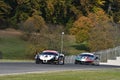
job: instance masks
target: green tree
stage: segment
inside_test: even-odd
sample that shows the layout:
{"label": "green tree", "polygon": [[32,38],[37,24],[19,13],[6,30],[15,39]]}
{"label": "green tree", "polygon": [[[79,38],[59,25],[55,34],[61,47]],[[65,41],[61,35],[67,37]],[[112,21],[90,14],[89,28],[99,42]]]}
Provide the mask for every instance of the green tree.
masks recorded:
{"label": "green tree", "polygon": [[[1,0],[0,3],[0,18],[5,17],[8,15],[10,13],[11,7],[4,2],[4,0]],[[6,16],[5,16],[5,15],[6,15]]]}
{"label": "green tree", "polygon": [[114,22],[119,23],[120,23],[120,0],[115,0],[114,4],[115,2],[114,7],[115,5],[115,11],[113,15],[114,15],[113,18],[114,16],[113,20],[114,18]]}
{"label": "green tree", "polygon": [[73,5],[75,5],[75,6],[80,12],[81,10],[83,15],[87,15],[91,12],[95,12],[96,11],[100,9],[98,8],[100,8],[104,5],[105,1],[106,0],[73,0]]}
{"label": "green tree", "polygon": [[[2,25],[6,24],[3,22],[7,22],[8,16],[10,13],[11,7],[7,4],[3,1],[5,0],[1,0],[0,3],[0,24]],[[2,27],[1,25],[0,27]]]}
{"label": "green tree", "polygon": [[[11,12],[11,16],[10,20],[11,24],[17,27],[18,27],[17,24],[23,22],[33,15],[33,13],[36,13],[40,15],[41,14],[40,9],[40,0],[11,0],[13,1],[8,2],[10,1],[6,1],[10,4],[11,3],[12,8],[13,6],[13,11],[12,9],[13,12]],[[13,3],[15,5],[14,7],[13,5]]]}
{"label": "green tree", "polygon": [[113,20],[115,23],[119,23],[120,19],[120,0],[106,0],[106,5],[105,3],[104,9],[109,15],[109,16],[113,18]]}

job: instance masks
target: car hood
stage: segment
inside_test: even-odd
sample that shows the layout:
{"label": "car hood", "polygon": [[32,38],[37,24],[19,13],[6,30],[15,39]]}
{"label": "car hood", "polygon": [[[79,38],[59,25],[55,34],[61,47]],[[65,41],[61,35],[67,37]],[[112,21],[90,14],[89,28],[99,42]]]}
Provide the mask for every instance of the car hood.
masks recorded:
{"label": "car hood", "polygon": [[56,56],[52,55],[41,55],[38,57],[42,60],[50,60],[54,58]]}
{"label": "car hood", "polygon": [[81,56],[77,57],[76,56],[76,60],[83,61],[93,61],[93,58],[90,58],[86,56],[80,57]]}

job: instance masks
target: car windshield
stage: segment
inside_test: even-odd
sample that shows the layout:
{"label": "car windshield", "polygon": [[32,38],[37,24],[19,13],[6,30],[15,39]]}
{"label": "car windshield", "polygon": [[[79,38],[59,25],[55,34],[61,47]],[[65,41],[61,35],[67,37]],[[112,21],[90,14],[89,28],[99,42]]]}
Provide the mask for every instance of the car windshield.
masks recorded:
{"label": "car windshield", "polygon": [[94,55],[82,54],[78,56],[83,57],[89,57],[93,58],[94,56]]}
{"label": "car windshield", "polygon": [[53,55],[57,56],[59,54],[52,52],[44,52],[40,55]]}

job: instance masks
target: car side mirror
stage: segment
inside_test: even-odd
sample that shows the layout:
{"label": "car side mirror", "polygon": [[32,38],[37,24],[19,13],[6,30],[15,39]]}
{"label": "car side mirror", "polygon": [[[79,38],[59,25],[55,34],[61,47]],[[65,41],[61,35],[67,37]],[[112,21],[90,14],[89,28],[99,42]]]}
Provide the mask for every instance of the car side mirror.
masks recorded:
{"label": "car side mirror", "polygon": [[100,58],[96,57],[95,60],[96,60]]}

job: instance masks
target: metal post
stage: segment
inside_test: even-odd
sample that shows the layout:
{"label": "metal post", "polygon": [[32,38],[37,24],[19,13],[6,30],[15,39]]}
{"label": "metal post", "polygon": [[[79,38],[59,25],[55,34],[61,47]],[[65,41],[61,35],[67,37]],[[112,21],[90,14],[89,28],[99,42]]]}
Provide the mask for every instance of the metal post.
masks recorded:
{"label": "metal post", "polygon": [[61,37],[61,53],[63,53],[63,38],[64,32],[62,32]]}

